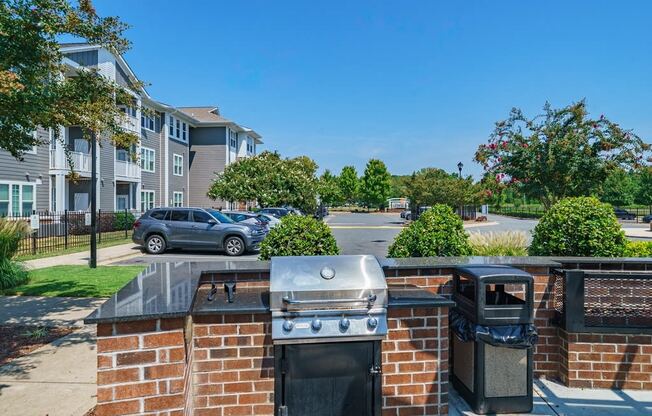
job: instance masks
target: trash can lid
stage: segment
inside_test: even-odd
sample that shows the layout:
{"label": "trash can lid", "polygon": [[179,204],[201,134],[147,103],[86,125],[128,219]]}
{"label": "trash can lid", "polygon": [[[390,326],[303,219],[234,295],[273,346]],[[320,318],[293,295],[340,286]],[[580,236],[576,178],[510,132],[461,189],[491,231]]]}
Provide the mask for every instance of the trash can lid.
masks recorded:
{"label": "trash can lid", "polygon": [[492,281],[504,279],[506,283],[510,281],[522,281],[527,280],[532,281],[533,279],[532,275],[521,269],[502,265],[467,265],[463,266],[456,266],[455,271],[459,274],[479,281],[487,279],[491,279]]}

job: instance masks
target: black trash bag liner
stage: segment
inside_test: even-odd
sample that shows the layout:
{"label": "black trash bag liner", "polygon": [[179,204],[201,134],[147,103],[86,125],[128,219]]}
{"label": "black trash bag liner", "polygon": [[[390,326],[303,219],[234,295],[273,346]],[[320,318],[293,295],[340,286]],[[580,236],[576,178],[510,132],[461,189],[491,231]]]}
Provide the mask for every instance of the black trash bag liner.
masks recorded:
{"label": "black trash bag liner", "polygon": [[496,347],[504,347],[518,349],[525,349],[533,347],[538,342],[538,334],[535,326],[530,324],[507,325],[501,326],[489,326],[475,325],[463,315],[454,310],[450,311],[450,326],[458,339],[464,342],[473,341],[481,341]]}

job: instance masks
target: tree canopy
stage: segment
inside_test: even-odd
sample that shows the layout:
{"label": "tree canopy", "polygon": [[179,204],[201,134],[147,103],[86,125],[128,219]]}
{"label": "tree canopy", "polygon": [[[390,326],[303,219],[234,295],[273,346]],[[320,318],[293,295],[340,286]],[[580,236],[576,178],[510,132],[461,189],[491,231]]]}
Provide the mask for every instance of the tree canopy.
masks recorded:
{"label": "tree canopy", "polygon": [[41,143],[39,138],[33,134],[37,127],[51,128],[57,140],[60,126],[78,125],[84,132],[87,139],[107,137],[116,145],[126,147],[138,141],[137,135],[123,130],[121,121],[123,116],[117,105],[131,105],[133,99],[122,87],[101,76],[93,69],[81,70],[67,74],[57,40],[62,36],[70,36],[103,46],[117,53],[123,53],[131,46],[123,34],[127,26],[116,17],[98,17],[90,0],[80,0],[77,7],[64,0],[5,0],[0,3],[0,93],[0,146],[20,160],[24,152]]}
{"label": "tree canopy", "polygon": [[359,186],[359,181],[355,167],[351,166],[344,166],[342,169],[338,179],[339,186],[341,195],[345,203],[349,203],[350,204],[354,203],[358,196]]}
{"label": "tree canopy", "polygon": [[328,206],[337,206],[341,204],[343,200],[338,181],[338,177],[332,174],[327,168],[319,178],[318,185],[318,192],[322,203]]}
{"label": "tree canopy", "polygon": [[316,176],[317,164],[305,155],[294,158],[282,158],[279,153],[266,151],[256,156],[241,159],[227,166],[224,172],[217,174],[207,194],[212,199],[221,199],[232,202],[249,201],[256,201],[263,207],[289,205],[307,212],[313,212],[316,208],[316,201],[318,182]]}
{"label": "tree canopy", "polygon": [[362,178],[360,182],[360,196],[363,202],[367,206],[373,206],[382,207],[385,202],[389,197],[391,189],[391,176],[387,169],[386,165],[380,159],[370,159],[367,164]]}
{"label": "tree canopy", "polygon": [[632,172],[627,172],[621,169],[616,169],[608,175],[602,187],[601,200],[604,202],[617,206],[625,206],[634,204],[638,190],[638,185],[636,176]]}
{"label": "tree canopy", "polygon": [[643,163],[650,146],[630,130],[626,130],[602,115],[596,119],[589,117],[584,100],[556,110],[546,102],[543,115],[528,119],[520,109],[513,108],[508,119],[497,122],[488,142],[478,148],[475,158],[496,181],[518,186],[525,195],[538,200],[547,208],[563,197],[590,195],[598,193],[603,183],[611,172],[619,168],[639,168]]}
{"label": "tree canopy", "polygon": [[455,174],[450,174],[441,169],[435,168],[424,168],[412,174],[410,178],[406,181],[405,189],[412,206],[431,206],[437,204],[444,204],[452,207],[477,202],[480,196],[478,188],[474,183],[471,177],[461,178]]}

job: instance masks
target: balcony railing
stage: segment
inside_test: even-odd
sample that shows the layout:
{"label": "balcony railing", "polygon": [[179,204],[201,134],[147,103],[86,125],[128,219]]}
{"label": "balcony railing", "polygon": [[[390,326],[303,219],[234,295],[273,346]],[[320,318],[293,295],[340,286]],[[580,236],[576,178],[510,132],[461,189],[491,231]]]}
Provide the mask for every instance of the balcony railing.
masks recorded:
{"label": "balcony railing", "polygon": [[129,131],[133,132],[138,133],[139,122],[136,118],[129,116],[125,116],[121,118],[120,123],[123,128]]}
{"label": "balcony railing", "polygon": [[141,169],[139,165],[135,163],[125,161],[115,160],[115,174],[116,178],[121,179],[133,180],[141,178]]}
{"label": "balcony railing", "polygon": [[69,170],[71,169],[70,162],[72,163],[74,171],[81,174],[90,174],[91,170],[91,159],[90,154],[81,152],[69,152],[70,157],[70,161],[65,153],[66,152],[58,152],[54,149],[50,149],[50,169],[62,169]]}

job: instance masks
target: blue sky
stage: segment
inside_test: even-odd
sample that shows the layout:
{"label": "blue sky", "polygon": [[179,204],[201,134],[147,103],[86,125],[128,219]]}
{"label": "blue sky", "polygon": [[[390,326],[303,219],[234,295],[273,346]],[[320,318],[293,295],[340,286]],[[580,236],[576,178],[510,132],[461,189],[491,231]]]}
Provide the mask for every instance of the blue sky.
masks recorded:
{"label": "blue sky", "polygon": [[487,139],[495,121],[505,118],[514,105],[533,115],[539,112],[546,100],[559,107],[585,97],[593,115],[603,114],[651,142],[652,126],[652,2],[646,1],[394,1],[212,1],[94,0],[101,15],[118,15],[133,27],[127,32],[134,46],[125,56],[138,76],[152,85],[147,89],[156,99],[175,105],[218,105],[224,116],[254,128],[264,136],[265,149],[280,151],[284,156],[309,155],[323,168],[339,171],[343,165],[354,164],[360,173],[371,156],[384,160],[393,174],[406,174],[428,165],[454,171],[459,160],[465,164],[465,172],[479,176],[481,168],[472,162],[474,150]]}

